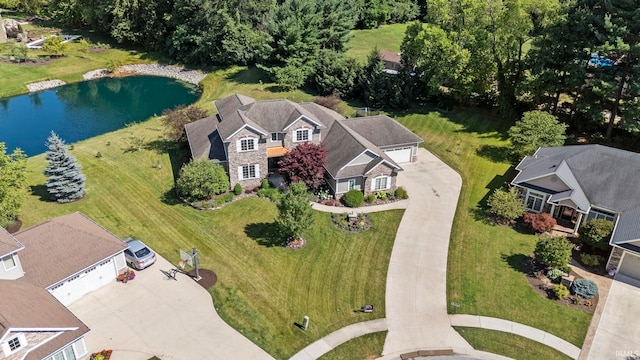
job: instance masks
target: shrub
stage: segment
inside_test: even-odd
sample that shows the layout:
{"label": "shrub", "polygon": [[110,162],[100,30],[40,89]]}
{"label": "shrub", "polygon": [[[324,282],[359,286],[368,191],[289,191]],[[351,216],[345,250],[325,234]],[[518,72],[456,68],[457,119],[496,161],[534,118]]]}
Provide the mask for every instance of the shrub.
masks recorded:
{"label": "shrub", "polygon": [[364,201],[370,204],[374,202],[377,198],[374,194],[370,194],[365,197]]}
{"label": "shrub", "polygon": [[310,227],[314,220],[314,214],[308,199],[307,192],[307,188],[304,182],[293,182],[277,204],[279,214],[276,223],[282,234],[286,237],[292,236],[296,238],[302,236],[302,233]]}
{"label": "shrub", "polygon": [[315,195],[317,199],[322,200],[328,200],[332,198],[332,195],[329,189],[325,188],[319,188],[321,189],[317,189]]}
{"label": "shrub", "polygon": [[602,256],[593,254],[588,254],[584,253],[580,255],[580,259],[583,264],[587,266],[595,267],[600,265],[604,259]]}
{"label": "shrub", "polygon": [[496,217],[498,222],[510,222],[523,215],[525,211],[524,204],[517,193],[515,188],[511,188],[509,191],[500,188],[495,190],[489,197],[487,201],[487,205],[490,213]]}
{"label": "shrub", "polygon": [[570,292],[569,291],[565,286],[560,284],[557,284],[553,286],[553,291],[555,295],[558,299],[564,299],[568,297]]}
{"label": "shrub", "polygon": [[193,160],[182,167],[180,171],[180,175],[176,183],[176,189],[179,195],[189,200],[189,201],[206,199],[214,195],[220,194],[228,190],[229,186],[229,179],[223,167],[208,160],[200,159],[202,160]]}
{"label": "shrub", "polygon": [[613,222],[605,219],[593,219],[586,223],[581,230],[579,240],[583,243],[595,248],[606,250],[609,246],[608,242],[614,227]]}
{"label": "shrub", "polygon": [[339,94],[335,93],[327,96],[321,96],[314,98],[313,102],[324,107],[331,109],[335,111],[339,111],[339,107],[341,100]]}
{"label": "shrub", "polygon": [[237,195],[241,195],[243,190],[242,186],[239,183],[234,186],[234,193],[237,197]]}
{"label": "shrub", "polygon": [[400,187],[398,187],[395,191],[395,197],[398,199],[406,199],[408,198],[408,194],[406,190],[404,188]]}
{"label": "shrub", "polygon": [[360,190],[356,190],[355,189],[348,191],[343,197],[343,201],[345,205],[349,207],[356,208],[361,206],[363,201],[364,201],[364,195]]}
{"label": "shrub", "polygon": [[563,270],[557,269],[552,269],[548,271],[546,276],[551,280],[554,282],[556,282],[561,278],[564,273]]}
{"label": "shrub", "polygon": [[377,198],[383,201],[386,201],[387,199],[387,193],[383,191],[380,191],[376,193]]}
{"label": "shrub", "polygon": [[231,202],[233,199],[234,195],[235,194],[230,192],[226,194],[223,197],[224,201],[227,202]]}
{"label": "shrub", "polygon": [[556,268],[563,268],[569,263],[573,246],[565,237],[540,237],[537,242],[534,252],[537,261],[549,267]]}
{"label": "shrub", "polygon": [[219,207],[226,202],[225,197],[218,197],[220,198],[216,198],[215,201],[216,206]]}
{"label": "shrub", "polygon": [[533,229],[537,233],[543,233],[551,231],[557,224],[556,220],[547,213],[534,213],[528,212],[524,214],[523,221]]}
{"label": "shrub", "polygon": [[260,188],[262,189],[266,189],[270,188],[270,184],[268,180],[268,178],[267,180],[266,178],[262,180]]}
{"label": "shrub", "polygon": [[596,284],[592,280],[584,279],[578,279],[572,282],[571,288],[571,292],[576,295],[580,296],[586,299],[590,299],[598,294],[598,288]]}
{"label": "shrub", "polygon": [[274,202],[276,202],[280,199],[282,194],[279,189],[275,188],[265,188],[258,190],[258,196],[267,198]]}

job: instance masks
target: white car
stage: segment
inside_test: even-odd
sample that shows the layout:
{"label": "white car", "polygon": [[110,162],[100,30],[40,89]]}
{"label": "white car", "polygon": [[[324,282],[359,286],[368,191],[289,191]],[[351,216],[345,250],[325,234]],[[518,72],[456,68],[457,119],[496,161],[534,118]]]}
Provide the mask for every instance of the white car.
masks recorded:
{"label": "white car", "polygon": [[139,240],[131,238],[126,239],[122,240],[130,246],[124,250],[125,258],[128,266],[137,270],[141,270],[155,263],[156,259],[156,254],[142,242]]}

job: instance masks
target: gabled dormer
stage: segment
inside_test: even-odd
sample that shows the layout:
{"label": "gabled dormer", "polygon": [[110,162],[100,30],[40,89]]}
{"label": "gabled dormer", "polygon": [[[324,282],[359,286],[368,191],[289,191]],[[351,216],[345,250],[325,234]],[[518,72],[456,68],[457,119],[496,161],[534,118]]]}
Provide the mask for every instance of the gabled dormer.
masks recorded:
{"label": "gabled dormer", "polygon": [[0,228],[0,263],[0,279],[7,280],[14,280],[23,276],[24,272],[17,252],[25,248],[23,245],[3,228]]}

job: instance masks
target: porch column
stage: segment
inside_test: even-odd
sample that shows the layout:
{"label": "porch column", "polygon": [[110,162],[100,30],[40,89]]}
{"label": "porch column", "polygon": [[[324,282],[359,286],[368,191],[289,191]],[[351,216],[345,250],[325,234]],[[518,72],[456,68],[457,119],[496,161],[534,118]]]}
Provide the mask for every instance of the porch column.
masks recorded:
{"label": "porch column", "polygon": [[555,211],[556,205],[552,203],[551,206],[551,208],[549,214],[553,217],[554,217],[554,213]]}
{"label": "porch column", "polygon": [[572,233],[576,234],[578,231],[579,227],[580,227],[583,216],[583,213],[579,212],[578,213],[578,217],[576,223],[574,227],[574,232]]}

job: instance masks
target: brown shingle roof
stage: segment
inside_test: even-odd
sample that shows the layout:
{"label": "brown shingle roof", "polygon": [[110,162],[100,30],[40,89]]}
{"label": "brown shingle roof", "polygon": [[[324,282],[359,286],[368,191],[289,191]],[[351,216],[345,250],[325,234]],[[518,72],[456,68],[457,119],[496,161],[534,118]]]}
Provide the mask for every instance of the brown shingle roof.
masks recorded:
{"label": "brown shingle roof", "polygon": [[114,235],[79,212],[76,212],[49,220],[15,234],[16,238],[26,246],[20,255],[21,263],[30,282],[37,286],[46,288],[94,264],[126,249],[127,245]]}
{"label": "brown shingle roof", "polygon": [[382,60],[392,62],[400,63],[401,61],[401,54],[397,52],[395,52],[384,50],[379,50],[379,55]]}
{"label": "brown shingle roof", "polygon": [[384,148],[400,145],[414,144],[424,142],[421,138],[395,120],[385,115],[376,115],[378,116],[360,117],[345,120],[345,124],[379,147]]}
{"label": "brown shingle roof", "polygon": [[15,252],[24,248],[24,246],[3,228],[0,226],[0,258]]}
{"label": "brown shingle roof", "polygon": [[0,290],[2,294],[0,298],[0,321],[3,321],[3,333],[10,328],[30,328],[42,330],[53,329],[66,329],[63,334],[56,337],[38,348],[31,351],[25,359],[42,359],[89,331],[88,327],[44,289],[34,285],[23,278],[16,280],[0,280]]}

